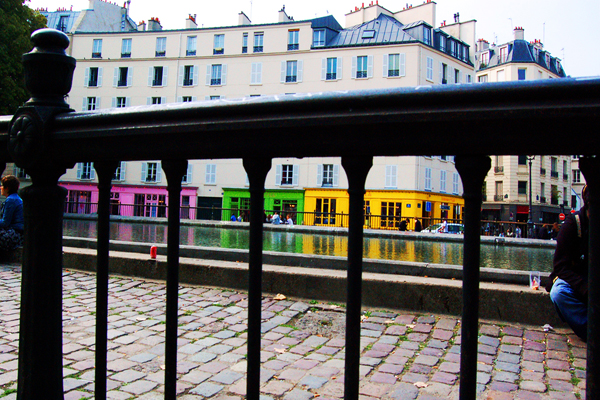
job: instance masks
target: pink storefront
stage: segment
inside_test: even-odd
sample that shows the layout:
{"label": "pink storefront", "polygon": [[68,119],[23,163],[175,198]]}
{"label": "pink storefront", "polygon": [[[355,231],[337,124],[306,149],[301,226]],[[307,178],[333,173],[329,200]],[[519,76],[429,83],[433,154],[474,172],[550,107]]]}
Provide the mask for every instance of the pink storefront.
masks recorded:
{"label": "pink storefront", "polygon": [[[111,204],[110,211],[112,215],[149,217],[167,217],[168,195],[166,186],[121,185],[115,184],[111,190]],[[90,214],[97,213],[98,193],[97,183],[77,183],[61,182],[60,185],[68,190],[65,208],[65,213],[84,214]],[[181,209],[180,213],[182,219],[195,219],[197,187],[182,187],[181,198]]]}

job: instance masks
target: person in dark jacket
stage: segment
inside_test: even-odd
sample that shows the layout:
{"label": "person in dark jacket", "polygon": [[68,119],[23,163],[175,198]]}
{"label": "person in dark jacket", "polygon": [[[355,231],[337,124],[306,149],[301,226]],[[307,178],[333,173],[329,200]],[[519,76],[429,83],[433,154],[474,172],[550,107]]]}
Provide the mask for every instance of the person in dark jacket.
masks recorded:
{"label": "person in dark jacket", "polygon": [[422,225],[420,221],[416,217],[415,220],[415,226],[414,231],[417,232],[421,232],[422,230]]}
{"label": "person in dark jacket", "polygon": [[6,175],[0,181],[2,186],[1,194],[7,198],[0,207],[0,250],[5,251],[12,250],[21,245],[24,226],[23,202],[17,193],[20,185],[19,179],[12,175]]}
{"label": "person in dark jacket", "polygon": [[583,191],[584,206],[578,212],[568,215],[557,236],[557,243],[553,263],[553,271],[550,275],[546,290],[550,292],[550,297],[561,319],[568,323],[573,330],[583,341],[587,341],[588,278],[588,244],[589,232],[588,228],[589,206],[588,197],[589,193],[586,186]]}
{"label": "person in dark jacket", "polygon": [[408,225],[408,219],[404,220],[402,220],[399,225],[399,231],[407,231]]}

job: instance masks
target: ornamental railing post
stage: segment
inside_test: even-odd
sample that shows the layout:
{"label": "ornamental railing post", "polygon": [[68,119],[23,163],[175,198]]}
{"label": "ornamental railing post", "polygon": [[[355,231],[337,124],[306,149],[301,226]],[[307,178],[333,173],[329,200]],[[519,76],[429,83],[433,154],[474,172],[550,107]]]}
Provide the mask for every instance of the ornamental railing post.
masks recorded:
{"label": "ornamental railing post", "polygon": [[32,33],[33,50],[23,56],[26,86],[32,95],[31,99],[17,111],[9,126],[9,151],[16,164],[32,177],[32,185],[22,190],[25,222],[22,278],[17,399],[21,400],[48,399],[63,399],[62,348],[62,220],[66,190],[58,185],[58,179],[71,165],[59,160],[68,159],[68,155],[58,155],[50,134],[51,125],[56,114],[73,111],[64,100],[71,88],[75,59],[66,55],[65,50],[69,44],[68,37],[63,33],[49,28]]}

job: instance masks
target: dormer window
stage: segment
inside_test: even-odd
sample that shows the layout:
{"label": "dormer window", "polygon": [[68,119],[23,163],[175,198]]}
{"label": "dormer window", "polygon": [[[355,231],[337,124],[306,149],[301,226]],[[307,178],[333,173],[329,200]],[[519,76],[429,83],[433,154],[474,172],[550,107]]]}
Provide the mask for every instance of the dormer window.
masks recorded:
{"label": "dormer window", "polygon": [[445,52],[446,52],[446,42],[447,40],[445,36],[440,35],[440,51]]}
{"label": "dormer window", "polygon": [[539,62],[539,49],[536,47],[534,47],[533,52],[534,56],[534,60],[535,62]]}
{"label": "dormer window", "polygon": [[480,54],[480,68],[486,68],[489,62],[489,51],[487,51]]}
{"label": "dormer window", "polygon": [[432,44],[431,30],[429,27],[425,26],[423,28],[423,39],[424,43],[431,46]]}
{"label": "dormer window", "polygon": [[551,58],[549,54],[547,52],[545,56],[546,61],[546,65],[549,70],[551,67]]}
{"label": "dormer window", "polygon": [[508,57],[508,47],[506,46],[500,48],[499,56],[500,58],[500,63],[504,63],[507,61]]}
{"label": "dormer window", "polygon": [[373,30],[365,30],[362,35],[362,39],[369,39],[374,38],[375,34],[375,31]]}
{"label": "dormer window", "polygon": [[320,29],[318,30],[314,30],[313,35],[313,46],[316,47],[320,47],[325,46],[325,31],[324,29]]}

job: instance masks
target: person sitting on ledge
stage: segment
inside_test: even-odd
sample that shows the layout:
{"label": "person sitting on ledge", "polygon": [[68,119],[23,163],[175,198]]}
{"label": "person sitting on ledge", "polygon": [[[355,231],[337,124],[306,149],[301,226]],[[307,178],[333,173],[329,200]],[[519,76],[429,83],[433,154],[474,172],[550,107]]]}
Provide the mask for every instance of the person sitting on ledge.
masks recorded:
{"label": "person sitting on ledge", "polygon": [[588,244],[589,232],[588,228],[589,206],[589,192],[586,184],[582,193],[584,205],[578,212],[568,215],[557,236],[557,244],[554,256],[553,267],[546,289],[550,293],[550,297],[561,319],[569,325],[576,335],[580,337],[583,341],[587,341],[588,280]]}
{"label": "person sitting on ledge", "polygon": [[20,184],[19,180],[13,175],[6,175],[1,180],[1,194],[7,198],[0,207],[0,251],[6,251],[13,250],[22,244],[22,238],[24,227],[23,203],[17,192],[19,188]]}

